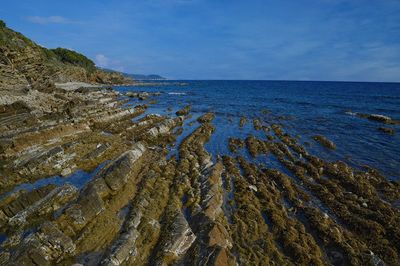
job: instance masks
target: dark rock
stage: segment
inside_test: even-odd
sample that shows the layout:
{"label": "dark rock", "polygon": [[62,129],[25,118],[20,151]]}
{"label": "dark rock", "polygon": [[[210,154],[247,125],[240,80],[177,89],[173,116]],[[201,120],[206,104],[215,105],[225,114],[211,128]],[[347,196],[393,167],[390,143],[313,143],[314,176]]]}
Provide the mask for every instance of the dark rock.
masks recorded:
{"label": "dark rock", "polygon": [[395,130],[393,128],[379,127],[378,129],[382,132],[387,133],[385,134],[393,135],[395,134]]}
{"label": "dark rock", "polygon": [[229,148],[231,152],[236,153],[239,148],[243,148],[245,146],[245,142],[243,140],[236,138],[229,138]]}
{"label": "dark rock", "polygon": [[394,119],[388,116],[377,114],[369,114],[359,113],[355,113],[356,116],[363,118],[369,119],[369,120],[378,122],[386,124],[400,124],[400,121],[396,119]]}
{"label": "dark rock", "polygon": [[256,118],[254,118],[253,121],[253,126],[255,130],[261,130],[263,128],[260,120]]}
{"label": "dark rock", "polygon": [[331,141],[325,137],[321,135],[316,135],[312,137],[314,138],[313,139],[318,142],[325,147],[329,149],[333,149],[332,150],[336,149],[336,145]]}
{"label": "dark rock", "polygon": [[372,114],[367,117],[368,119],[380,122],[387,123],[391,121],[392,119],[390,117],[382,115],[374,114]]}
{"label": "dark rock", "polygon": [[244,126],[247,122],[247,118],[246,117],[242,117],[240,118],[239,127],[241,128],[245,127]]}
{"label": "dark rock", "polygon": [[216,116],[212,113],[207,113],[203,115],[197,119],[198,122],[203,123],[211,122],[215,117]]}
{"label": "dark rock", "polygon": [[176,114],[178,116],[183,116],[188,115],[191,109],[191,105],[188,105],[186,106],[182,109],[177,111]]}

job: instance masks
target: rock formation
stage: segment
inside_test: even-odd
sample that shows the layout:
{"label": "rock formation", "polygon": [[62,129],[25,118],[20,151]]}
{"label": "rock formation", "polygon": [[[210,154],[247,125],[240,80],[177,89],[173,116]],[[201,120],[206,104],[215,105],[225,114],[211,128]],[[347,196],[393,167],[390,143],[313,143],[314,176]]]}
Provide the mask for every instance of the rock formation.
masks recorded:
{"label": "rock formation", "polygon": [[[0,90],[10,90],[14,92],[19,91],[22,93],[24,89],[37,86],[43,90],[43,83],[48,81],[53,82],[61,82],[78,81],[90,83],[107,84],[126,84],[133,83],[131,79],[126,78],[121,74],[114,72],[107,72],[96,68],[91,60],[80,54],[69,50],[60,48],[56,49],[48,49],[40,46],[21,34],[6,27],[4,22],[0,20]],[[63,51],[62,58],[59,51]]]}
{"label": "rock formation", "polygon": [[[216,113],[207,112],[193,118],[189,104],[172,115],[150,114],[147,98],[161,95],[141,92],[120,93],[107,87],[55,86],[51,80],[69,71],[87,81],[87,73],[82,66],[62,66],[62,71],[53,73],[53,67],[34,63],[45,51],[3,26],[2,31],[16,37],[7,40],[7,53],[2,54],[0,65],[7,89],[1,90],[0,115],[0,265],[364,265],[400,265],[400,183],[389,180],[368,166],[356,166],[340,161],[329,161],[313,154],[278,121],[270,111],[265,110],[262,117],[252,117],[252,124],[245,125],[249,118],[239,116],[234,126],[242,133],[249,127],[252,133],[227,138],[228,154],[210,154],[205,145],[215,136]],[[331,150],[337,146],[323,135],[316,135],[314,139]],[[395,120],[375,116],[372,120],[391,125]],[[8,46],[10,41],[20,49],[14,55]],[[101,75],[97,82],[105,83],[109,77]],[[140,106],[134,98],[142,99]],[[18,58],[26,60],[25,66]],[[42,75],[50,80],[40,80]]]}

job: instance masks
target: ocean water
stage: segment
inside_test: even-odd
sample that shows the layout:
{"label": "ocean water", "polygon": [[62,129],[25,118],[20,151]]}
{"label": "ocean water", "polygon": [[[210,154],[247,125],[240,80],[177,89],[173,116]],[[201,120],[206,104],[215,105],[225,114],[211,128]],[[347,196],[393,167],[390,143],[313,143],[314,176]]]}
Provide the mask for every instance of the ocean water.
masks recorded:
{"label": "ocean water", "polygon": [[[153,97],[146,101],[131,99],[128,105],[142,104],[154,99],[157,104],[150,104],[146,114],[155,113],[166,115],[173,115],[178,110],[187,104],[191,104],[193,117],[185,121],[183,134],[178,138],[178,142],[188,135],[197,127],[198,123],[190,125],[190,121],[195,121],[197,117],[208,111],[213,111],[217,115],[213,123],[217,129],[205,147],[216,159],[217,155],[231,154],[228,148],[228,137],[235,137],[244,138],[251,134],[265,139],[265,134],[261,131],[254,131],[251,119],[256,118],[261,118],[269,122],[274,122],[283,124],[286,131],[294,136],[298,136],[300,143],[310,143],[306,147],[309,152],[324,159],[331,160],[342,160],[357,168],[365,164],[377,169],[388,178],[394,180],[400,180],[400,126],[387,125],[354,116],[355,112],[386,115],[396,119],[400,119],[400,83],[320,82],[272,81],[168,81],[156,86],[115,87],[121,92],[132,91],[163,92],[161,96]],[[338,149],[331,151],[321,146],[310,138],[319,133],[336,143]],[[261,156],[255,160],[272,168],[280,168],[279,163],[270,156]],[[397,131],[393,137],[378,130],[379,126],[392,127]],[[244,128],[239,129],[239,121],[241,116],[246,116],[249,120]],[[249,157],[246,151],[241,151],[242,155]],[[265,115],[266,110],[270,111],[273,115]],[[186,85],[177,84],[182,82]]]}

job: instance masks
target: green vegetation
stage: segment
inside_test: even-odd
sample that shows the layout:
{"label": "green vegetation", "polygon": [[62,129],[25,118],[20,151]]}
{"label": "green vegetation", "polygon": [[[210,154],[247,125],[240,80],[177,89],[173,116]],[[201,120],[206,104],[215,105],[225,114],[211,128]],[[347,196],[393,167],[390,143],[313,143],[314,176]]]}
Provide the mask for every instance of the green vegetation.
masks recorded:
{"label": "green vegetation", "polygon": [[[95,82],[107,84],[118,84],[126,82],[130,79],[117,72],[109,73],[97,68],[94,62],[85,56],[77,52],[63,48],[48,49],[37,44],[22,34],[7,27],[5,22],[0,20],[0,63],[8,66],[5,67],[21,72],[21,79],[25,79],[29,83],[40,78],[48,78],[56,81],[61,79],[63,80],[67,77],[72,80],[87,82]],[[0,70],[0,84],[4,83],[4,79]],[[7,82],[12,83],[12,80],[18,77],[12,78]]]}
{"label": "green vegetation", "polygon": [[[59,60],[64,63],[67,63],[83,67],[88,70],[93,72],[96,68],[94,62],[85,56],[81,54],[74,51],[63,48],[57,48],[55,49],[51,49],[50,51],[54,53]],[[50,54],[47,55],[51,56]]]}
{"label": "green vegetation", "polygon": [[57,61],[58,60],[58,56],[51,50],[43,47],[41,47],[41,50],[43,54],[45,59],[50,60],[52,60]]}
{"label": "green vegetation", "polygon": [[18,32],[16,32],[6,27],[6,25],[4,21],[0,20],[0,45],[3,46],[7,46],[17,50],[23,48],[27,46],[35,46],[35,44],[29,39],[22,34]]}
{"label": "green vegetation", "polygon": [[30,47],[42,53],[43,59],[53,61],[60,61],[64,63],[70,64],[82,67],[91,72],[96,69],[94,62],[89,59],[83,55],[74,51],[62,48],[53,49],[49,49],[39,46],[19,32],[16,32],[6,27],[5,21],[0,20],[0,46],[5,46],[12,50],[18,50],[20,51],[26,47]]}

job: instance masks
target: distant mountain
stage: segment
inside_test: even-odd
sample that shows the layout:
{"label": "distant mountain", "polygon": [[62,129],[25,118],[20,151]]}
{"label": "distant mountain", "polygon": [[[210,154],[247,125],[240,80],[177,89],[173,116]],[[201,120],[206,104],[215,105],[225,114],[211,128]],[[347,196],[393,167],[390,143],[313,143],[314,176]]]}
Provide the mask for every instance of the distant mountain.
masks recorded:
{"label": "distant mountain", "polygon": [[[131,79],[139,81],[154,80],[167,80],[167,78],[161,76],[156,74],[145,75],[143,74],[131,74],[120,72],[117,73],[119,73],[128,78],[133,78]],[[110,72],[117,72],[117,71],[111,69],[103,68],[102,69],[103,71]]]}
{"label": "distant mountain", "polygon": [[124,76],[129,77],[130,77],[135,80],[166,80],[166,78],[159,75],[153,74],[148,75],[136,74],[129,74],[123,73]]}

